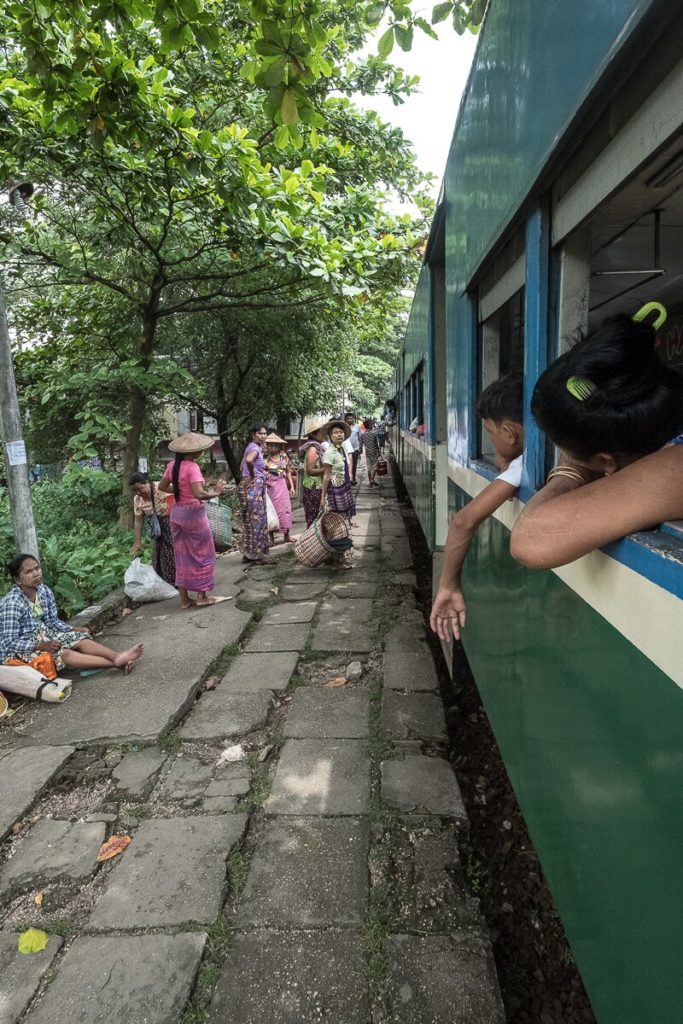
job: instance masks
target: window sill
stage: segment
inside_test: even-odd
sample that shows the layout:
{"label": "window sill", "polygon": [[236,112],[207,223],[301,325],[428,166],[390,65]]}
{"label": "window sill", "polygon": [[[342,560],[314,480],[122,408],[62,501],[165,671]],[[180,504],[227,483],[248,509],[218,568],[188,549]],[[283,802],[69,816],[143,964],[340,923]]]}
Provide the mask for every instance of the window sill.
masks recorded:
{"label": "window sill", "polygon": [[[603,552],[665,590],[683,599],[683,520],[661,524],[660,528],[635,533],[602,547]],[[484,459],[470,460],[470,468],[484,479],[493,480],[498,474],[498,470]],[[523,486],[519,493],[520,500],[525,503],[537,492]]]}

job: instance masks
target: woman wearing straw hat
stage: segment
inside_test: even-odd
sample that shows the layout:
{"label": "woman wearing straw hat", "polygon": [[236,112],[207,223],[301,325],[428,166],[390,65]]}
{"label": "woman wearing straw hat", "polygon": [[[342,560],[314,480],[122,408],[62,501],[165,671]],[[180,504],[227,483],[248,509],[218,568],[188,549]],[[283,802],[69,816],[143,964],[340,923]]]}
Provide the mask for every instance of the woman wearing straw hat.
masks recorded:
{"label": "woman wearing straw hat", "polygon": [[[169,443],[169,449],[175,453],[174,462],[168,465],[158,486],[159,490],[173,493],[175,499],[171,514],[171,528],[176,566],[175,584],[180,593],[181,607],[187,609],[193,606],[202,607],[219,603],[226,598],[207,596],[215,584],[215,547],[205,508],[204,501],[221,495],[226,485],[220,479],[212,492],[206,489],[201,471],[196,461],[202,453],[212,447],[213,439],[203,434],[188,432]],[[188,591],[197,592],[196,603],[190,600]]]}
{"label": "woman wearing straw hat", "polygon": [[323,457],[323,471],[321,501],[321,508],[328,508],[348,517],[351,526],[357,526],[352,520],[356,513],[355,499],[352,491],[347,459],[342,444],[351,435],[351,426],[342,420],[331,420],[326,424],[325,431],[331,443]]}
{"label": "woman wearing straw hat", "polygon": [[302,500],[307,528],[311,526],[319,514],[321,501],[324,451],[322,444],[327,427],[323,421],[316,420],[307,435],[307,440],[299,447],[299,456],[304,465],[304,476],[302,482]]}
{"label": "woman wearing straw hat", "polygon": [[[291,542],[290,533],[292,523],[292,510],[291,499],[295,494],[293,467],[289,458],[282,448],[287,443],[275,433],[271,432],[265,439],[267,453],[265,461],[266,485],[267,494],[273,504],[279,520],[279,528],[284,534],[284,542]],[[271,546],[274,543],[274,535],[276,531],[270,531]]]}
{"label": "woman wearing straw hat", "polygon": [[268,431],[265,424],[257,424],[250,430],[250,440],[245,449],[241,465],[242,478],[239,485],[239,500],[243,523],[240,545],[244,561],[254,564],[274,564],[267,557],[269,549],[268,527],[265,495],[266,491],[264,448]]}

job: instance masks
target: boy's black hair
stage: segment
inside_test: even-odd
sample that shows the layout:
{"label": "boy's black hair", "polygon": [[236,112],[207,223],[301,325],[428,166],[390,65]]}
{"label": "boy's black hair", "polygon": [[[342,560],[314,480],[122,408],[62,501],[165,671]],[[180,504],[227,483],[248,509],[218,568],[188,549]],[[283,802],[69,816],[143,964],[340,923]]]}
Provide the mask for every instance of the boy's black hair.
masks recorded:
{"label": "boy's black hair", "polygon": [[137,471],[132,474],[129,478],[128,483],[131,487],[137,484],[147,484],[149,481],[148,474],[141,472]]}
{"label": "boy's black hair", "polygon": [[[577,458],[588,459],[600,453],[641,457],[656,451],[683,431],[683,375],[662,363],[656,351],[656,335],[653,327],[645,323],[636,323],[627,315],[621,314],[605,320],[599,328],[582,338],[543,372],[535,387],[531,403],[531,410],[536,421],[554,443]],[[593,394],[580,401],[566,388],[570,377],[586,378],[594,387]]]}
{"label": "boy's black hair", "polygon": [[518,371],[511,371],[486,387],[479,396],[476,403],[476,411],[480,418],[493,420],[498,425],[506,419],[519,424],[523,424],[523,374]]}

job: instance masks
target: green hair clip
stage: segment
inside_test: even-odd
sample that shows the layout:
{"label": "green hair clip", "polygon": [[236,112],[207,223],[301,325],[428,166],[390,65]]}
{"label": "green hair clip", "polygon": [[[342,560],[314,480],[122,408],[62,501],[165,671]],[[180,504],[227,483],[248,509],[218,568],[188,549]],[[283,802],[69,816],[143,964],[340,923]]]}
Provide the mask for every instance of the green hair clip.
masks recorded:
{"label": "green hair clip", "polygon": [[570,376],[566,383],[566,388],[573,397],[579,401],[583,401],[591,397],[597,389],[595,384],[589,379],[585,377]]}
{"label": "green hair clip", "polygon": [[667,318],[667,312],[664,306],[660,302],[651,301],[642,306],[632,318],[634,322],[641,322],[652,312],[657,312],[658,315],[653,324],[653,328],[657,330],[663,325]]}

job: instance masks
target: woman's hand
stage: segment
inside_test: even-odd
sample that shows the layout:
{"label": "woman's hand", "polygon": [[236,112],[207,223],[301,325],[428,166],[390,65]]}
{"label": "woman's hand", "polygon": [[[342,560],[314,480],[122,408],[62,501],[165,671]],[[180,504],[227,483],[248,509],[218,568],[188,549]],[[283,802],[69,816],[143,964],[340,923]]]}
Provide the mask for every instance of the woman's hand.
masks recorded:
{"label": "woman's hand", "polygon": [[128,550],[128,554],[132,555],[142,550],[143,546],[141,542],[134,542]]}
{"label": "woman's hand", "polygon": [[289,493],[291,498],[294,498],[296,494],[296,490],[294,486],[290,485],[289,489]]}
{"label": "woman's hand", "polygon": [[224,480],[220,479],[216,482],[215,489],[217,496],[220,496],[225,490],[228,484]]}
{"label": "woman's hand", "polygon": [[35,648],[38,651],[54,654],[60,649],[60,644],[55,641],[39,642]]}
{"label": "woman's hand", "polygon": [[466,626],[467,607],[461,588],[453,588],[439,587],[432,608],[430,616],[430,627],[442,641],[450,641],[452,629],[453,639],[460,640],[460,630]]}

